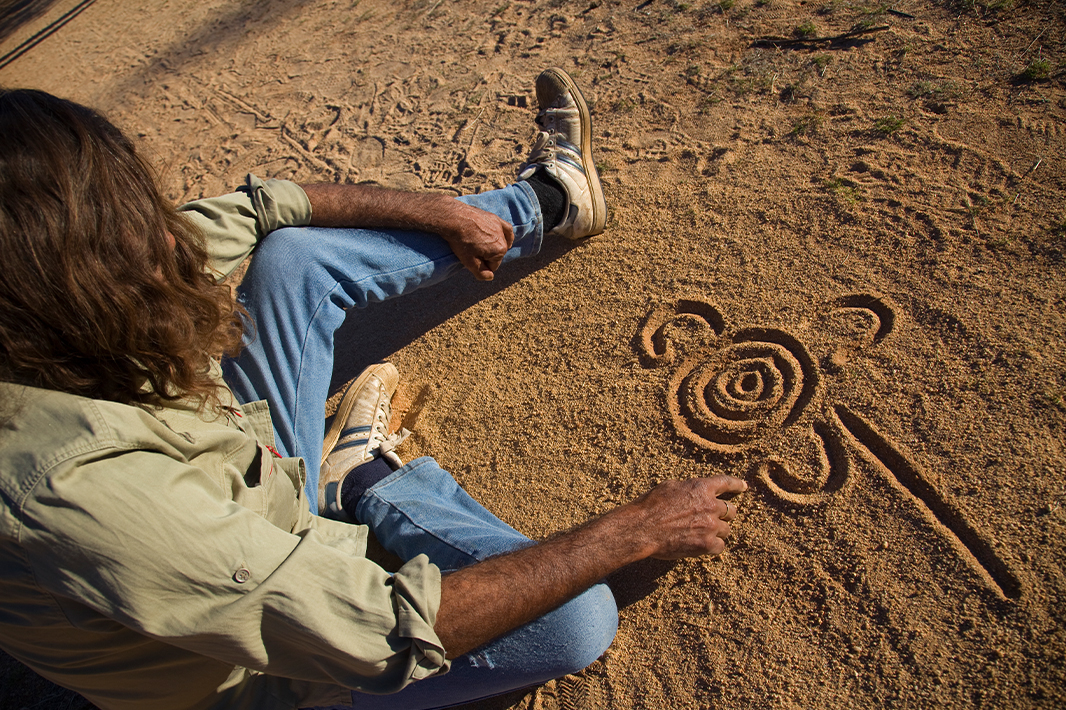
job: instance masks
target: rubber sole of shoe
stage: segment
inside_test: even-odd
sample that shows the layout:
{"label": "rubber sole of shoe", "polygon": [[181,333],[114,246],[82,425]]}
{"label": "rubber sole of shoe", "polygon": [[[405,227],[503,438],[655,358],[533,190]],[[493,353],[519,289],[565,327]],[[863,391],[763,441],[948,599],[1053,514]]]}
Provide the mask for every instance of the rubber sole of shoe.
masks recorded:
{"label": "rubber sole of shoe", "polygon": [[[398,380],[398,374],[394,365],[390,363],[379,363],[366,368],[347,389],[334,415],[333,422],[324,439],[321,458],[320,467],[338,442],[357,399],[359,393],[372,376],[376,376],[385,384],[387,389],[390,387],[390,380]],[[389,392],[390,399],[395,392]]]}
{"label": "rubber sole of shoe", "polygon": [[591,115],[583,96],[576,84],[566,71],[560,68],[553,67],[545,71],[555,74],[566,87],[575,101],[580,112],[582,131],[582,138],[580,148],[586,174],[590,181],[591,192],[593,199],[593,217],[591,231],[586,236],[590,237],[600,234],[604,231],[606,222],[606,205],[601,185],[592,152],[591,141]]}

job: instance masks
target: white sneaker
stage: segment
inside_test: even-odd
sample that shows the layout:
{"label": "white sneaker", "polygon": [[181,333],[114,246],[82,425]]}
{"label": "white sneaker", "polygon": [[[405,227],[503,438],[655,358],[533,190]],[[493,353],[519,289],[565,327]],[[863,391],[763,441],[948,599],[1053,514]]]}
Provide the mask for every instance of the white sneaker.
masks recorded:
{"label": "white sneaker", "polygon": [[394,470],[403,466],[402,462],[392,450],[410,434],[405,430],[390,436],[388,430],[391,413],[391,399],[398,386],[400,374],[392,363],[378,363],[364,370],[346,390],[336,412],[333,423],[324,439],[319,482],[319,513],[333,518],[346,519],[340,504],[340,491],[343,480],[352,469],[379,456],[385,459]]}
{"label": "white sneaker", "polygon": [[537,77],[536,88],[539,111],[536,121],[541,128],[527,161],[520,170],[519,179],[526,180],[540,167],[564,187],[568,202],[562,221],[547,234],[578,239],[603,233],[606,220],[606,204],[591,150],[591,118],[585,100],[571,77],[562,69],[550,68]]}

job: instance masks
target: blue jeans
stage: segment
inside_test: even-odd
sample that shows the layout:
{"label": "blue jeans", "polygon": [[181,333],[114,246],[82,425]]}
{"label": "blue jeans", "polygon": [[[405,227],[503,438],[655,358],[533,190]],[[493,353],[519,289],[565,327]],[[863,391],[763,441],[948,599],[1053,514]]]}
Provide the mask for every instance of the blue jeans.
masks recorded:
{"label": "blue jeans", "polygon": [[[254,336],[238,357],[223,361],[224,377],[240,401],[269,400],[278,450],[284,455],[303,457],[307,464],[307,498],[317,507],[319,462],[324,431],[324,412],[333,366],[334,333],[344,321],[346,309],[398,296],[440,281],[463,269],[446,242],[434,234],[400,230],[288,228],[271,233],[258,247],[237,295],[255,322]],[[352,692],[352,708],[437,708],[467,702],[543,682],[584,668],[609,647],[617,627],[617,610],[611,592],[601,583],[554,611],[453,661],[451,672],[414,683],[395,695],[381,696]],[[405,561],[424,553],[445,572],[531,544],[528,539],[498,519],[463,491],[451,476],[431,459],[421,457],[369,488],[359,504],[358,519],[367,524],[382,546]],[[515,240],[504,261],[538,253],[544,233],[539,204],[531,187],[522,181],[507,188],[458,199],[496,214],[513,225]]]}

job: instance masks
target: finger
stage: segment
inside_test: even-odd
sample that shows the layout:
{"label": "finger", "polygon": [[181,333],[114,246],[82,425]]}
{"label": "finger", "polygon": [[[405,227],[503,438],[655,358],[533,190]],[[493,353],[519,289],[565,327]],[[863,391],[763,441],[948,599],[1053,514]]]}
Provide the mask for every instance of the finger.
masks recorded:
{"label": "finger", "polygon": [[463,266],[478,280],[492,280],[494,269],[491,268],[489,263],[469,249],[465,248],[457,248],[453,247],[453,252]]}
{"label": "finger", "polygon": [[719,475],[709,479],[710,484],[716,495],[720,495],[726,493],[738,494],[747,490],[748,485],[744,480],[728,475]]}
{"label": "finger", "polygon": [[510,249],[513,244],[514,240],[513,226],[504,220],[503,224],[503,228],[507,249]]}
{"label": "finger", "polygon": [[469,269],[474,275],[476,279],[483,281],[490,281],[494,279],[494,271],[485,260],[478,258],[474,258],[474,268]]}
{"label": "finger", "polygon": [[481,259],[465,251],[455,252],[462,265],[472,274],[478,279],[482,279],[482,273],[485,269]]}
{"label": "finger", "polygon": [[473,259],[479,272],[483,274],[486,273],[491,274],[487,280],[491,280],[492,276],[499,268],[502,263],[502,256],[494,257],[488,257],[480,256]]}
{"label": "finger", "polygon": [[733,520],[735,517],[738,509],[728,501],[720,500],[723,505],[723,511],[719,516],[720,520],[727,522]]}

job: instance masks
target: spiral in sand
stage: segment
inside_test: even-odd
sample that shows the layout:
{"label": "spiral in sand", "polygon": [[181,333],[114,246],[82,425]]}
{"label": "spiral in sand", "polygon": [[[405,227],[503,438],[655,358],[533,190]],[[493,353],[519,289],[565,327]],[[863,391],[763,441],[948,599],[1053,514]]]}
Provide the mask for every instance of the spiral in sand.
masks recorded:
{"label": "spiral in sand", "polygon": [[742,448],[781,428],[800,402],[805,380],[804,367],[786,345],[768,341],[742,341],[718,350],[710,358],[694,367],[681,381],[678,393],[679,412],[688,428],[714,448],[729,450]]}

